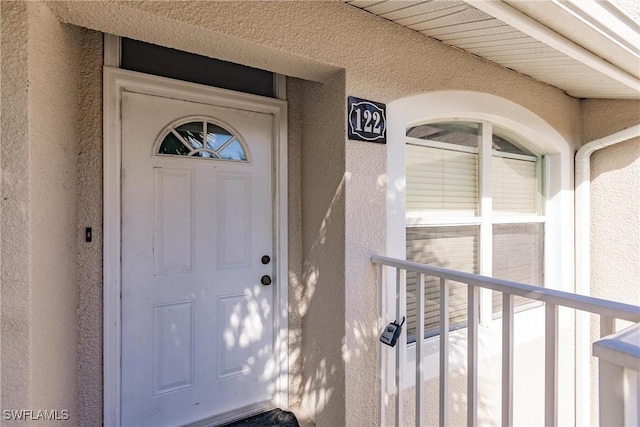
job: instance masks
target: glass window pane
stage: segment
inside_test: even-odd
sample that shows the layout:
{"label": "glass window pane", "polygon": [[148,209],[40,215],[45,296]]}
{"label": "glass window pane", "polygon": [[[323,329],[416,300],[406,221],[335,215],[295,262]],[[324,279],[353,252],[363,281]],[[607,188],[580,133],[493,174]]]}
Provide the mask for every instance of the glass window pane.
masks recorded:
{"label": "glass window pane", "polygon": [[538,180],[536,173],[537,165],[536,161],[523,160],[497,156],[493,156],[492,161],[492,187],[493,209],[496,212],[503,215],[524,214],[537,214]]}
{"label": "glass window pane", "polygon": [[[238,138],[221,126],[208,122],[196,120],[191,122],[185,123],[173,129],[163,140],[158,150],[158,154],[187,155],[191,152],[191,157],[206,158],[216,160],[230,160],[246,162],[248,161],[247,151]],[[204,130],[206,125],[206,139]]]}
{"label": "glass window pane", "polygon": [[232,138],[232,134],[223,128],[217,125],[211,123],[207,123],[207,139],[206,137],[207,148],[213,151],[217,151],[221,146]]}
{"label": "glass window pane", "polygon": [[492,146],[494,150],[502,152],[525,155],[535,156],[532,151],[526,148],[527,143],[520,138],[514,133],[495,125],[493,127]]}
{"label": "glass window pane", "polygon": [[159,149],[159,154],[180,155],[188,155],[190,151],[173,133],[169,133],[164,139]]}
{"label": "glass window pane", "polygon": [[481,146],[482,134],[482,126],[480,123],[466,122],[457,122],[445,122],[426,124],[412,127],[407,130],[406,135],[409,137],[432,141],[436,141],[459,146],[477,148]]}
{"label": "glass window pane", "polygon": [[[410,227],[406,229],[407,253],[407,260],[472,273],[478,273],[478,260],[479,226],[457,226],[455,227]],[[439,278],[425,277],[425,326],[426,336],[433,336],[438,334],[439,322]],[[467,285],[450,281],[450,325],[453,330],[465,326],[467,321]],[[417,274],[407,272],[407,324],[408,342],[415,342],[416,324],[416,300]]]}
{"label": "glass window pane", "polygon": [[222,159],[231,160],[244,161],[248,160],[246,154],[242,146],[238,140],[234,140],[222,150],[219,154]]}
{"label": "glass window pane", "polygon": [[198,151],[193,154],[194,157],[209,158],[216,158],[216,156],[208,151],[202,150],[203,151]]}
{"label": "glass window pane", "polygon": [[[523,224],[493,224],[493,277],[526,284],[540,286],[544,286],[544,223],[525,223]],[[541,305],[542,304],[522,297],[515,297],[515,306],[517,311]],[[493,312],[494,318],[500,317],[502,308],[502,293],[493,291]]]}
{"label": "glass window pane", "polygon": [[423,211],[439,212],[443,215],[474,216],[478,214],[478,154],[408,144],[406,148],[406,213],[413,213]]}
{"label": "glass window pane", "polygon": [[193,149],[203,148],[203,122],[191,122],[182,125],[176,128],[176,130],[185,140]]}

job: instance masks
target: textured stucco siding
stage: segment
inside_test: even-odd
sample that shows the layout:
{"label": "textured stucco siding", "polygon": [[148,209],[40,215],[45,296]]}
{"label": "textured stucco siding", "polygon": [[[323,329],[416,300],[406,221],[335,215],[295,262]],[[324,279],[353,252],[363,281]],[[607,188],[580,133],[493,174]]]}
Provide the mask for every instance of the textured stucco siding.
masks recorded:
{"label": "textured stucco siding", "polygon": [[25,408],[29,406],[29,380],[31,368],[28,357],[31,353],[30,329],[31,325],[30,313],[31,293],[29,287],[30,266],[29,251],[29,153],[28,102],[27,50],[29,23],[27,5],[23,3],[1,2],[0,7],[2,29],[1,50],[1,133],[2,208],[1,221],[1,332],[2,342],[0,376],[2,389],[0,393],[2,408]]}
{"label": "textured stucco siding", "polygon": [[[340,2],[181,2],[179,7],[170,2],[63,2],[46,4],[63,22],[239,63],[296,77],[288,80],[289,140],[290,365],[290,401],[302,400],[319,425],[372,425],[377,405],[377,277],[369,256],[386,251],[386,146],[349,141],[345,138],[346,94],[386,102],[429,91],[458,90],[485,92],[513,101],[543,118],[573,145],[580,139],[579,102],[561,91],[449,47]],[[38,131],[55,126],[55,162],[25,175],[31,165],[23,152],[5,152],[5,132],[18,135],[33,103],[16,91],[16,114],[26,116],[13,127],[2,128],[3,192],[9,179],[20,178],[9,186],[19,199],[33,191],[44,198],[33,203],[46,209],[53,198],[44,192],[68,178],[67,188],[54,188],[65,196],[50,216],[41,214],[33,226],[59,228],[38,252],[49,259],[37,261],[38,306],[51,316],[43,298],[61,290],[75,304],[77,295],[79,332],[67,331],[68,342],[78,342],[78,397],[81,426],[102,424],[102,294],[101,213],[102,208],[100,39],[98,33],[56,25],[42,4],[35,5],[41,16],[29,25],[43,23],[34,39],[33,55],[42,63],[54,64],[46,71],[55,77],[62,69],[70,72],[52,83],[39,76],[46,89],[40,97],[50,107],[54,94],[65,98],[59,113],[38,113]],[[24,302],[20,280],[28,284],[30,271],[28,254],[36,236],[21,228],[6,242],[6,230],[26,222],[31,210],[20,211],[20,200],[11,201],[2,217],[3,319],[5,303],[5,273],[18,293],[10,300],[18,303],[9,314],[30,313],[29,301]],[[3,42],[16,49],[31,39],[24,33],[25,17],[13,16],[15,33],[5,42],[5,17],[3,12]],[[63,362],[70,351],[60,339],[44,341]],[[56,294],[51,301],[65,312],[53,314],[68,326],[68,302]],[[85,226],[94,226],[94,243],[85,243],[80,239]],[[27,61],[18,49],[9,67],[19,67]],[[14,73],[16,84],[26,90],[27,80]],[[55,274],[46,288],[42,275],[45,270]],[[53,386],[43,386],[43,396],[54,393]],[[75,399],[75,386],[67,385],[70,399]],[[5,94],[5,61],[3,52],[3,102]],[[7,167],[16,171],[7,178],[4,163]],[[75,380],[64,368],[65,381]],[[55,248],[50,247],[54,235],[59,241]],[[5,251],[10,263],[5,270]],[[18,324],[11,334],[21,333]],[[75,369],[75,356],[68,366]]]}
{"label": "textured stucco siding", "polygon": [[288,258],[289,270],[288,274],[289,288],[288,296],[289,348],[289,393],[292,398],[290,403],[298,403],[301,395],[302,375],[302,342],[303,338],[302,329],[302,320],[305,314],[302,303],[305,297],[303,282],[302,261],[303,257],[301,236],[302,230],[302,185],[301,181],[302,143],[303,94],[304,87],[308,82],[288,77],[286,87],[288,107],[288,137],[287,145],[288,163],[287,167],[288,179]]}
{"label": "textured stucco siding", "polygon": [[[592,296],[633,304],[640,305],[640,138],[636,138],[596,151],[591,157],[591,202],[590,206],[591,230],[591,248],[590,291]],[[640,123],[640,101],[622,100],[582,100],[583,130],[583,142],[587,143]],[[591,419],[594,424],[598,422],[598,400],[597,387],[598,381],[597,358],[592,358],[591,381],[593,385],[591,392]],[[594,341],[599,339],[599,322],[593,318],[590,340]]]}
{"label": "textured stucco siding", "polygon": [[77,263],[77,152],[78,148],[77,119],[79,113],[82,29],[61,24],[44,2],[2,2],[2,152],[3,192],[2,281],[2,409],[66,410],[71,418],[57,425],[78,425],[77,386]]}
{"label": "textured stucco siding", "polygon": [[[635,138],[598,151],[591,156],[591,294],[598,297],[640,305],[640,138]],[[584,126],[583,141],[587,143],[640,123],[640,101],[615,100],[582,100]]]}
{"label": "textured stucco siding", "polygon": [[77,147],[76,120],[78,113],[80,65],[80,48],[81,32],[78,28],[62,25],[44,4],[32,2],[29,6],[30,20],[28,52],[29,74],[29,184],[30,237],[31,331],[31,369],[30,388],[31,404],[34,409],[67,409],[71,416],[68,425],[77,425],[76,361],[77,343],[77,306],[76,263],[77,241],[76,225],[77,185]]}
{"label": "textured stucco siding", "polygon": [[[103,34],[94,31],[83,30],[81,59],[83,64],[78,83],[80,91],[80,105],[77,123],[78,147],[78,171],[76,179],[78,188],[77,221],[76,237],[78,241],[77,272],[78,349],[77,353],[78,373],[78,425],[88,427],[102,425],[103,405],[102,380],[103,376],[102,356],[103,352],[103,289],[102,246],[103,202],[102,165],[103,149],[102,126],[102,92]],[[85,242],[85,227],[92,227],[92,242]]]}

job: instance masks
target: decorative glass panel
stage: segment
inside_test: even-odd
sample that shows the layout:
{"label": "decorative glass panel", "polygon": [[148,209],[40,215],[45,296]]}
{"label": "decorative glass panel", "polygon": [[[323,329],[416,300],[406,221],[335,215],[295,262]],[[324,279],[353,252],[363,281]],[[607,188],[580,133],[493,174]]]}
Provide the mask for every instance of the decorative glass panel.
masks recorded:
{"label": "decorative glass panel", "polygon": [[219,150],[221,146],[231,139],[234,136],[226,130],[221,127],[211,123],[207,123],[207,148],[213,151]]}
{"label": "decorative glass panel", "polygon": [[220,125],[202,120],[190,121],[171,128],[161,136],[162,140],[158,145],[157,154],[164,155],[176,155],[221,160],[248,162],[247,149],[239,136],[235,135]]}
{"label": "decorative glass panel", "polygon": [[247,161],[246,155],[240,143],[237,139],[235,139],[223,149],[221,150],[220,155],[222,159],[232,160]]}
{"label": "decorative glass panel", "polygon": [[181,125],[175,129],[183,139],[194,149],[198,149],[203,148],[203,122],[192,122]]}
{"label": "decorative glass panel", "polygon": [[176,155],[180,155],[184,156],[189,155],[190,149],[185,146],[173,133],[169,133],[164,139],[159,149],[158,153],[161,154]]}
{"label": "decorative glass panel", "polygon": [[202,150],[200,151],[198,151],[192,154],[192,156],[196,157],[207,158],[217,158],[216,155],[208,151]]}

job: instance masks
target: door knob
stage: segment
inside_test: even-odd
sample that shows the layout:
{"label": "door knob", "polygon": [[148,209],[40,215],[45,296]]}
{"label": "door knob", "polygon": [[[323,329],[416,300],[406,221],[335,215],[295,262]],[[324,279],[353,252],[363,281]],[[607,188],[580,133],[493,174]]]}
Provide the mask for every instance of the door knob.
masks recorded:
{"label": "door knob", "polygon": [[272,282],[271,276],[265,275],[261,277],[261,281],[262,285],[267,286],[269,286]]}

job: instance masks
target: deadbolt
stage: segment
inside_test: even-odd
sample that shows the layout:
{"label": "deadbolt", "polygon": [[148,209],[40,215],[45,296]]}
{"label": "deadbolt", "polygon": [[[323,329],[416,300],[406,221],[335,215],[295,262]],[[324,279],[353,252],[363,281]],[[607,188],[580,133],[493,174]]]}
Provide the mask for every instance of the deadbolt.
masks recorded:
{"label": "deadbolt", "polygon": [[267,286],[269,286],[272,282],[271,276],[265,275],[261,277],[261,281],[262,285]]}
{"label": "deadbolt", "polygon": [[268,255],[265,255],[261,257],[261,263],[265,265],[269,263],[271,259],[270,258]]}

